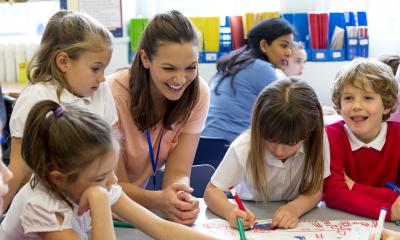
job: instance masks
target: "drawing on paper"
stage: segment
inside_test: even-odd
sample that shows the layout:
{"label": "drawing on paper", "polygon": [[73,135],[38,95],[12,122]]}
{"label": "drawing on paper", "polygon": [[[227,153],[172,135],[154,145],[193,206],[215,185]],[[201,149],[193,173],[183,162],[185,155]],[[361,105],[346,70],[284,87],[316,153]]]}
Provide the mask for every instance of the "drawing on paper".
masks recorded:
{"label": "drawing on paper", "polygon": [[[375,229],[377,225],[377,221],[359,220],[309,220],[301,221],[295,229],[276,229],[271,226],[271,219],[257,221],[254,229],[245,231],[246,239],[251,239],[255,240],[262,239],[267,239],[271,240],[280,239],[307,240],[347,240],[368,239],[368,234]],[[195,228],[201,231],[210,233],[211,234],[222,239],[239,239],[239,235],[237,230],[230,227],[227,221],[220,219],[211,219],[204,222],[195,224]]]}

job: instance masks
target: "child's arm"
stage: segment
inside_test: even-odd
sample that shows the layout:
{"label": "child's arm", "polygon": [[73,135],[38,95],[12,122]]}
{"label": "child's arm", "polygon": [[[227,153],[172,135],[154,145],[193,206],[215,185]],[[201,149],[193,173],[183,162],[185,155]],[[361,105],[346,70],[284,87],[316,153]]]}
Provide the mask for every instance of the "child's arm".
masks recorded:
{"label": "child's arm", "polygon": [[13,178],[8,182],[9,187],[9,191],[4,197],[4,209],[6,209],[11,202],[14,196],[20,187],[24,180],[26,176],[31,174],[31,171],[29,167],[23,159],[21,155],[21,147],[22,139],[20,138],[12,137],[11,143],[11,147],[10,160],[9,168],[13,174]]}
{"label": "child's arm", "polygon": [[313,208],[318,204],[321,199],[322,195],[322,187],[314,193],[307,195],[302,194],[292,201],[277,209],[273,215],[272,220],[272,225],[282,228],[295,228],[299,221],[300,216],[307,212]]}
{"label": "child's arm", "polygon": [[237,205],[230,202],[227,198],[224,192],[215,186],[210,182],[205,190],[204,199],[209,209],[217,215],[225,219],[229,222],[231,226],[237,228],[236,219],[237,216],[245,220],[243,222],[245,228],[251,228],[255,223],[256,218],[253,212],[247,209],[246,208],[246,212],[240,210]]}
{"label": "child's arm", "polygon": [[103,187],[99,186],[92,186],[85,190],[80,200],[79,205],[78,215],[90,210],[92,230],[91,228],[91,240],[104,239],[115,240],[115,234],[112,222],[112,214],[109,201],[109,194],[107,190]]}
{"label": "child's arm", "polygon": [[[336,143],[335,145],[331,144],[330,145],[331,163],[330,167],[331,175],[325,179],[325,186],[324,199],[327,205],[338,209],[358,215],[364,216],[377,219],[381,208],[391,209],[392,203],[387,200],[382,200],[378,199],[374,196],[359,192],[350,190],[346,183],[344,175],[345,169],[345,161],[348,161],[344,155],[345,148],[344,146],[340,146]],[[390,212],[386,216],[386,220],[391,220]]]}
{"label": "child's arm", "polygon": [[394,192],[394,191],[387,187],[376,187],[363,184],[354,181],[344,173],[345,182],[350,190],[355,191],[366,194],[366,195],[373,196],[377,199],[386,201],[393,202],[397,199],[398,195],[398,193]]}
{"label": "child's arm", "polygon": [[195,240],[200,239],[217,239],[203,233],[199,232],[184,225],[179,224],[167,221],[159,217],[150,211],[133,201],[123,193],[122,194],[118,201],[112,206],[112,210],[117,214],[142,231],[150,236],[155,239],[177,239],[175,240],[183,239],[181,240],[191,239]]}
{"label": "child's arm", "polygon": [[[115,234],[114,229],[112,223],[112,215],[110,206],[108,193],[106,189],[100,186],[93,186],[86,189],[82,195],[80,200],[79,205],[78,215],[82,214],[90,209],[92,230],[91,231],[91,240],[97,240],[104,239],[115,240]],[[60,240],[64,239],[73,240],[81,240],[81,236],[80,236],[72,229],[66,229],[61,231],[47,232],[43,232],[39,233],[40,237],[44,240]],[[57,218],[61,226],[64,220],[62,215],[57,214]]]}

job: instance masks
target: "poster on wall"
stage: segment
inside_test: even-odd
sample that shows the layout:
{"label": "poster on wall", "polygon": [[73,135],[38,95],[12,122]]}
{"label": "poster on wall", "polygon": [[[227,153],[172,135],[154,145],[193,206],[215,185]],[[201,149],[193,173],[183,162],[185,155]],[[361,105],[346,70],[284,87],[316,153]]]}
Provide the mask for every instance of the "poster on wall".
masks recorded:
{"label": "poster on wall", "polygon": [[113,33],[114,37],[122,37],[123,33],[122,32],[123,25],[122,24],[122,19],[121,0],[60,0],[60,9],[67,9],[73,11],[79,11],[84,12],[90,15],[96,19],[109,29]]}

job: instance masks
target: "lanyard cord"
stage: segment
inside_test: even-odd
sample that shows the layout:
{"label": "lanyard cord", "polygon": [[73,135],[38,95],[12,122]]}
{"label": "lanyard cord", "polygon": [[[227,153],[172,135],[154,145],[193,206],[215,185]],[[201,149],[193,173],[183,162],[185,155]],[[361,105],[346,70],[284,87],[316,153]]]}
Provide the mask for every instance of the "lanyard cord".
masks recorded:
{"label": "lanyard cord", "polygon": [[161,135],[159,140],[157,150],[156,157],[154,160],[154,156],[153,145],[151,139],[151,137],[148,129],[146,129],[146,132],[148,144],[150,159],[150,160],[153,172],[153,190],[155,190],[156,182],[156,174],[158,162],[159,153],[163,135],[163,127],[161,130]]}

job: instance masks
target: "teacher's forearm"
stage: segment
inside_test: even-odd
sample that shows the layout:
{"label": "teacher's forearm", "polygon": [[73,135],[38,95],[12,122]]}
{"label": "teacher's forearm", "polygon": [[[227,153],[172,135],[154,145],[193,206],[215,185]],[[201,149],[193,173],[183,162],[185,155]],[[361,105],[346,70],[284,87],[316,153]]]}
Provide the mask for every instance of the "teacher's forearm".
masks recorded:
{"label": "teacher's forearm", "polygon": [[163,188],[164,188],[174,183],[180,183],[185,184],[189,186],[190,184],[190,175],[187,174],[182,172],[182,173],[177,172],[170,174],[169,174],[165,172],[164,174],[163,183]]}

